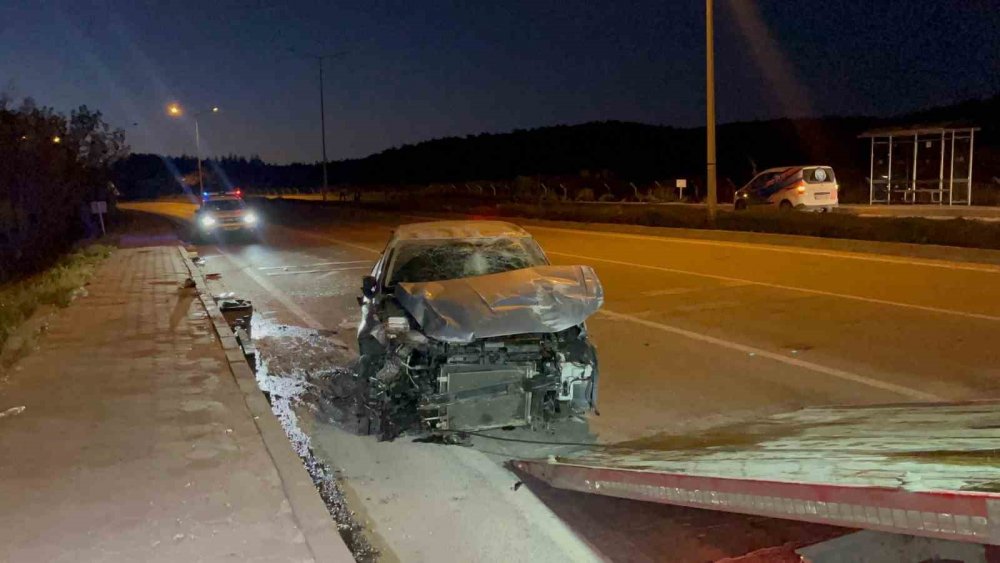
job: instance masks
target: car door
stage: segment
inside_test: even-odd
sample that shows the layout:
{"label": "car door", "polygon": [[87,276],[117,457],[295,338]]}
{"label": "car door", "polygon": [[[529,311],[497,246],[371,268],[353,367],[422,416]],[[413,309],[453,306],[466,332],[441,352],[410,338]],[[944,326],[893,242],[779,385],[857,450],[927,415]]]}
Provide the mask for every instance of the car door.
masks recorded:
{"label": "car door", "polygon": [[768,199],[773,192],[769,190],[771,189],[774,179],[779,175],[774,172],[763,172],[753,179],[749,185],[748,192],[748,204],[753,205],[758,205],[770,203]]}

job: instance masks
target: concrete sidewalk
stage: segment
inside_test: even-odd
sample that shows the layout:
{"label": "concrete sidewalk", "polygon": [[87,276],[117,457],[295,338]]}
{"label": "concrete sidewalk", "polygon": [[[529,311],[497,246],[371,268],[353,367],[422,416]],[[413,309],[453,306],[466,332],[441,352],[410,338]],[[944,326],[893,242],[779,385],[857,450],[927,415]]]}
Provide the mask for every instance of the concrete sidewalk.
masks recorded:
{"label": "concrete sidewalk", "polygon": [[178,288],[190,274],[176,246],[119,250],[102,266],[84,296],[53,318],[39,349],[18,364],[0,384],[0,458],[0,561],[353,561],[328,515],[321,522],[316,509],[323,504],[314,490],[301,508],[306,474],[286,441],[279,444],[260,422],[272,414],[253,412],[231,369],[213,323],[196,290]]}

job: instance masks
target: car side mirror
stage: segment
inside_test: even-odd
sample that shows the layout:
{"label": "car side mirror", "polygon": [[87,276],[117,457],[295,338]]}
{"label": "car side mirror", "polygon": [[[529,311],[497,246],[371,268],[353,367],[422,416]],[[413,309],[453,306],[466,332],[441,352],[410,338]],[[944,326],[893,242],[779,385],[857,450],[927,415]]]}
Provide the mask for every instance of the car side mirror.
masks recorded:
{"label": "car side mirror", "polygon": [[375,297],[377,295],[378,287],[378,282],[374,276],[369,275],[362,278],[362,292],[365,297],[370,299]]}

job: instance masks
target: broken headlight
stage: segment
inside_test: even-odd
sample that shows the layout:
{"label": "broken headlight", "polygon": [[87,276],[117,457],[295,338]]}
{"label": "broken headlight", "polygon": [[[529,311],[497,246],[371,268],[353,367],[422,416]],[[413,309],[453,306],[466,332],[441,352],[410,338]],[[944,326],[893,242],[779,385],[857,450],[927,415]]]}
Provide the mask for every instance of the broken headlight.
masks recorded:
{"label": "broken headlight", "polygon": [[393,336],[404,334],[410,330],[410,324],[408,319],[404,316],[391,316],[393,317],[388,317],[384,324],[386,334]]}

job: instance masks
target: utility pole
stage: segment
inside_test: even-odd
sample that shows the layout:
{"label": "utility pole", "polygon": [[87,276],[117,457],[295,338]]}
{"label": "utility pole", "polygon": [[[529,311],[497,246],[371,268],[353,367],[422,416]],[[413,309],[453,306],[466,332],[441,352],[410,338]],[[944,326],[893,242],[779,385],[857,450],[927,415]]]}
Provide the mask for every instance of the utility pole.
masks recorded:
{"label": "utility pole", "polygon": [[717,174],[716,149],[715,81],[714,72],[714,33],[713,0],[706,0],[706,95],[707,113],[706,117],[707,149],[706,159],[707,167],[707,206],[709,222],[715,222],[717,210]]}
{"label": "utility pole", "polygon": [[288,51],[298,56],[306,58],[312,58],[317,60],[319,73],[319,86],[321,129],[322,167],[323,175],[322,198],[325,202],[328,198],[328,180],[326,144],[325,131],[326,133],[325,120],[325,104],[323,70],[325,59],[338,58],[347,54],[347,52],[343,51],[330,54],[315,54],[303,53],[289,47]]}
{"label": "utility pole", "polygon": [[319,65],[319,85],[320,99],[321,121],[322,157],[323,162],[322,166],[323,178],[322,197],[323,201],[327,201],[328,197],[328,186],[327,163],[326,145],[325,136],[325,105],[323,83],[323,56],[317,57]]}

